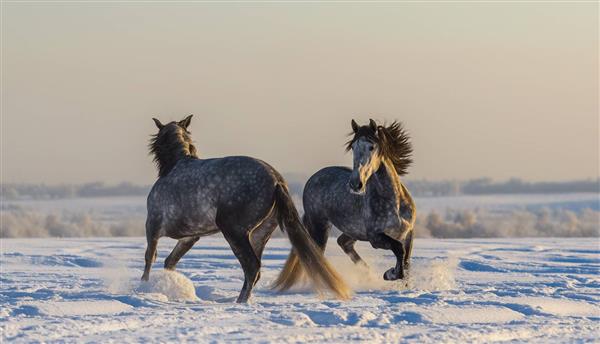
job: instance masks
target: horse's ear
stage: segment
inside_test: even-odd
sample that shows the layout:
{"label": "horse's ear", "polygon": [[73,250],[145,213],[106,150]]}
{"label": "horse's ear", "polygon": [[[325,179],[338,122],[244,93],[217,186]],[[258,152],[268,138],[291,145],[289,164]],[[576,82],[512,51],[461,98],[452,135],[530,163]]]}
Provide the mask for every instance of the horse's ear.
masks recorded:
{"label": "horse's ear", "polygon": [[159,130],[163,128],[164,126],[158,119],[154,118],[152,118],[152,119]]}
{"label": "horse's ear", "polygon": [[184,119],[178,122],[179,126],[184,127],[182,128],[187,129],[191,122],[192,116],[194,115],[189,115]]}
{"label": "horse's ear", "polygon": [[375,132],[378,139],[384,141],[387,139],[385,129],[383,126],[378,126]]}
{"label": "horse's ear", "polygon": [[372,119],[371,118],[369,123],[370,127],[373,131],[373,132],[377,132],[377,126],[376,122]]}
{"label": "horse's ear", "polygon": [[358,125],[353,118],[351,121],[351,125],[354,133],[357,133],[358,131],[359,126]]}

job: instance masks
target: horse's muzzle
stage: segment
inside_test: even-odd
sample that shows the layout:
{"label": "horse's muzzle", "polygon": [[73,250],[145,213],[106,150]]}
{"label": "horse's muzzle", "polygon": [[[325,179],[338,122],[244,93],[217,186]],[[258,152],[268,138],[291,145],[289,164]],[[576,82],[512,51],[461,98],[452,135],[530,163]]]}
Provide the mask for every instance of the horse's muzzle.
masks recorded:
{"label": "horse's muzzle", "polygon": [[359,195],[364,195],[365,191],[365,188],[362,182],[358,179],[359,180],[350,179],[350,181],[348,183],[349,189],[351,193]]}

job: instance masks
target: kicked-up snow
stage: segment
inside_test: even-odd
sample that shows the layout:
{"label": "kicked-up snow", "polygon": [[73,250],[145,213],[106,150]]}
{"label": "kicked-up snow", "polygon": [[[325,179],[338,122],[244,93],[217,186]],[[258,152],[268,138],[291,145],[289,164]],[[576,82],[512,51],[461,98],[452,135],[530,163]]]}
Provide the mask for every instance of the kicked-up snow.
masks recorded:
{"label": "kicked-up snow", "polygon": [[388,282],[381,279],[383,272],[394,264],[394,256],[363,243],[357,245],[357,251],[368,261],[369,267],[354,266],[331,239],[327,256],[355,291],[351,301],[339,301],[327,295],[315,295],[304,285],[282,294],[270,290],[269,286],[281,269],[289,251],[289,245],[286,239],[272,239],[268,244],[263,259],[262,277],[249,304],[234,304],[243,282],[242,270],[224,239],[217,236],[201,239],[180,262],[176,272],[164,271],[161,266],[175,242],[166,238],[160,241],[158,259],[147,282],[140,282],[144,260],[145,240],[141,238],[57,239],[2,239],[0,299],[0,318],[2,342],[169,342],[182,341],[205,342],[328,342],[337,343],[349,341],[434,343],[445,342],[596,342],[600,334],[600,243],[598,238],[566,239],[474,239],[456,240],[416,239],[411,270],[405,281]]}

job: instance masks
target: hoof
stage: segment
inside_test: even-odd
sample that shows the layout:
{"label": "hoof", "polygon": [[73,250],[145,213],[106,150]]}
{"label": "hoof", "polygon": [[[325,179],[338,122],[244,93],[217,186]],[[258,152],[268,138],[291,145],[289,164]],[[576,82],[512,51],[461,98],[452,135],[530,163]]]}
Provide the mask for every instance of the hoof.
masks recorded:
{"label": "hoof", "polygon": [[391,268],[385,272],[383,276],[384,280],[392,281],[404,278],[402,272],[398,273],[395,268]]}
{"label": "hoof", "polygon": [[142,281],[147,281],[149,280],[149,276],[146,274],[144,274],[141,278]]}

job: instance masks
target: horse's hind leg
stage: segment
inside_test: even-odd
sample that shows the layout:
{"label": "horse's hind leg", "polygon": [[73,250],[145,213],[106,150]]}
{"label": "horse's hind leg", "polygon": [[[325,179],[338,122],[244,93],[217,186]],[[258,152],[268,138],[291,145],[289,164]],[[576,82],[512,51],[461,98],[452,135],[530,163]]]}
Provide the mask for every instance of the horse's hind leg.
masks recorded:
{"label": "horse's hind leg", "polygon": [[351,259],[355,264],[361,264],[367,266],[366,262],[359,256],[354,247],[356,240],[347,235],[343,233],[343,234],[338,237],[337,242],[342,249]]}
{"label": "horse's hind leg", "polygon": [[201,237],[197,236],[195,237],[191,237],[180,239],[172,251],[166,259],[165,258],[164,268],[168,270],[174,270],[178,262],[193,246],[199,239]]}
{"label": "horse's hind leg", "polygon": [[269,217],[255,229],[249,234],[251,244],[258,259],[260,260],[262,256],[265,247],[272,234],[278,225],[275,217]]}
{"label": "horse's hind leg", "polygon": [[[249,234],[249,239],[252,247],[258,260],[261,261],[263,252],[266,245],[272,234],[277,226],[277,220],[273,217],[268,218],[261,224]],[[257,283],[261,275],[259,270],[255,283]]]}
{"label": "horse's hind leg", "polygon": [[223,235],[229,244],[233,252],[238,259],[244,272],[245,279],[243,287],[237,300],[238,303],[244,303],[248,301],[252,290],[258,279],[261,265],[258,257],[250,241],[249,236],[253,229],[260,225],[262,220],[254,221],[245,218],[248,211],[240,210],[234,210],[219,212],[217,213],[216,222]]}
{"label": "horse's hind leg", "polygon": [[244,303],[248,301],[252,290],[258,280],[261,264],[255,253],[248,236],[245,230],[237,233],[233,233],[227,230],[222,230],[224,236],[230,245],[233,251],[240,263],[244,272],[245,279],[243,287],[237,300],[238,303]]}

